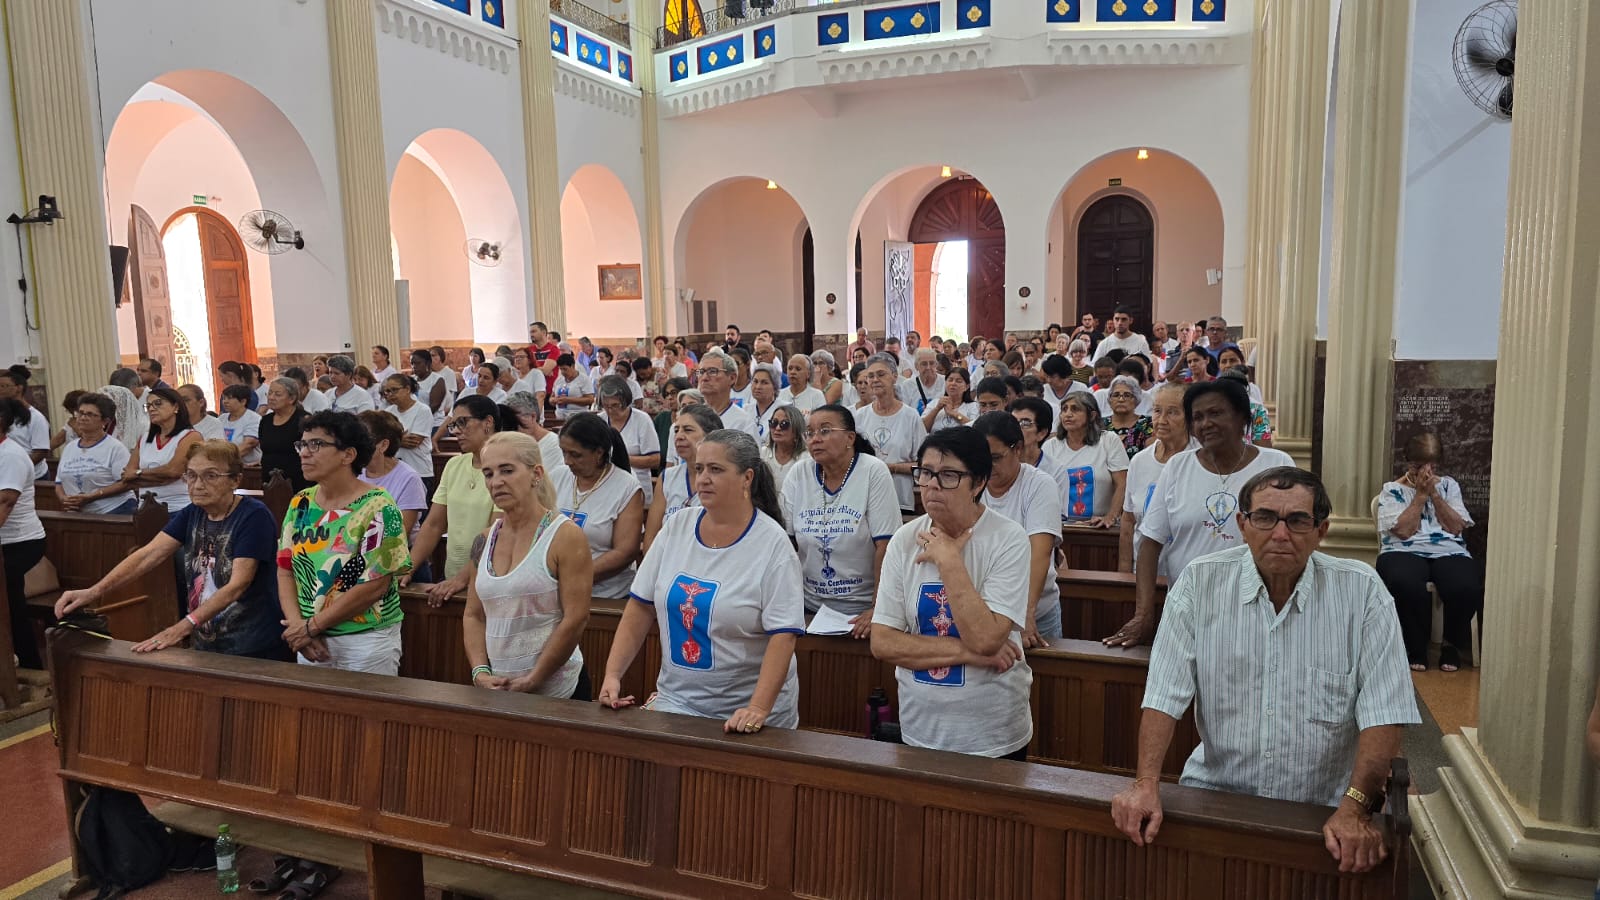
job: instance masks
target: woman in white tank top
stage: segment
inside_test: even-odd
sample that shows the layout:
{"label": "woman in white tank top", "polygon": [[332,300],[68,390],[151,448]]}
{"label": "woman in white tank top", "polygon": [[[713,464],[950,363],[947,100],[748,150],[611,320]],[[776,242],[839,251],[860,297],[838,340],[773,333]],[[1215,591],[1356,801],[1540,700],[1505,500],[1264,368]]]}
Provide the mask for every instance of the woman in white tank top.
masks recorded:
{"label": "woman in white tank top", "polygon": [[190,426],[186,409],[179,394],[170,388],[156,388],[146,392],[145,404],[150,423],[149,431],[135,449],[123,474],[123,482],[133,491],[136,498],[146,493],[153,493],[156,500],[165,504],[169,513],[175,513],[190,504],[188,488],[182,479],[189,449],[202,439]]}
{"label": "woman in white tank top", "polygon": [[465,643],[475,686],[589,701],[593,694],[578,644],[589,614],[593,569],[588,543],[582,531],[554,509],[553,495],[537,442],[522,433],[505,432],[488,439],[480,455],[489,494],[505,515],[475,541],[476,573],[469,583],[464,622]]}

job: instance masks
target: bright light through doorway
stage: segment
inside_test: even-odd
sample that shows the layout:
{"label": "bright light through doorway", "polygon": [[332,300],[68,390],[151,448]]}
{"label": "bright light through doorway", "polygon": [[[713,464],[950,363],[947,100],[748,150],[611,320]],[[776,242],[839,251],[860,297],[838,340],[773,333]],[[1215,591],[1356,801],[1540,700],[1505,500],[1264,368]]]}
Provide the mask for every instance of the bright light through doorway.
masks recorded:
{"label": "bright light through doorway", "polygon": [[930,331],[946,339],[961,340],[966,338],[968,327],[968,243],[964,241],[939,242],[935,250],[932,266],[934,297],[933,320]]}
{"label": "bright light through doorway", "polygon": [[[168,379],[174,384],[193,382],[209,389],[213,367],[211,358],[206,291],[204,281],[204,264],[197,216],[191,213],[180,218],[167,229],[162,240],[165,253],[174,328],[187,336],[190,349],[190,368],[181,357],[176,362],[178,367],[177,380]],[[214,405],[217,398],[208,398]]]}

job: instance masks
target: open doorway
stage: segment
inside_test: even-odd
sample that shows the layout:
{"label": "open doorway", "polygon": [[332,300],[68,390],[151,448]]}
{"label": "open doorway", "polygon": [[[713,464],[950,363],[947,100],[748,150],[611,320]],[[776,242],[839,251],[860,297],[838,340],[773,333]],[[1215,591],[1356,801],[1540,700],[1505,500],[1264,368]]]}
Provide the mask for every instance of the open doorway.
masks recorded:
{"label": "open doorway", "polygon": [[163,227],[161,240],[167,274],[178,381],[171,383],[211,384],[212,398],[220,398],[221,384],[215,367],[226,361],[257,363],[258,357],[252,322],[248,267],[244,246],[232,224],[215,212],[202,207],[193,207],[176,212]]}
{"label": "open doorway", "polygon": [[965,339],[973,334],[995,335],[1004,331],[1004,287],[1005,225],[993,197],[980,181],[964,175],[939,185],[923,199],[912,218],[908,239],[915,246],[917,272],[915,296],[916,326],[922,333]]}
{"label": "open doorway", "polygon": [[939,242],[931,247],[929,290],[930,300],[926,333],[959,342],[967,339],[969,316],[968,302],[969,244],[964,240]]}

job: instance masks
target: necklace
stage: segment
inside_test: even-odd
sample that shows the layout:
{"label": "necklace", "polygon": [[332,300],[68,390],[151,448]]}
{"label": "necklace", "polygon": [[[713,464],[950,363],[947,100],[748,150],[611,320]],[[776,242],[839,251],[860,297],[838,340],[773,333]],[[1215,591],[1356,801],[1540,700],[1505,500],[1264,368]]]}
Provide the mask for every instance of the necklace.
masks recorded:
{"label": "necklace", "polygon": [[829,490],[822,464],[818,463],[816,469],[817,480],[823,491],[823,502],[825,508],[831,508],[838,500],[859,458],[859,454],[853,454],[849,465],[841,478],[837,489]]}
{"label": "necklace", "polygon": [[[1219,478],[1219,488],[1206,498],[1205,506],[1208,518],[1202,524],[1220,539],[1226,541],[1233,540],[1235,536],[1227,532],[1227,528],[1238,508],[1237,498],[1228,489],[1228,479],[1243,469],[1247,462],[1242,454],[1239,464],[1227,473],[1215,472]],[[1207,450],[1212,460],[1212,464],[1220,468],[1220,463],[1212,452]]]}
{"label": "necklace", "polygon": [[[1220,483],[1219,490],[1225,491],[1227,488],[1228,479],[1239,472],[1246,464],[1246,458],[1248,451],[1241,452],[1239,463],[1230,471],[1225,473],[1218,471],[1214,473],[1218,475]],[[1206,451],[1212,460],[1212,464],[1220,470],[1221,464],[1214,452],[1209,450]]]}
{"label": "necklace", "polygon": [[574,474],[571,511],[575,513],[581,510],[583,505],[606,481],[616,467],[608,464],[605,472],[595,483],[592,487],[585,491],[578,488],[578,479]]}

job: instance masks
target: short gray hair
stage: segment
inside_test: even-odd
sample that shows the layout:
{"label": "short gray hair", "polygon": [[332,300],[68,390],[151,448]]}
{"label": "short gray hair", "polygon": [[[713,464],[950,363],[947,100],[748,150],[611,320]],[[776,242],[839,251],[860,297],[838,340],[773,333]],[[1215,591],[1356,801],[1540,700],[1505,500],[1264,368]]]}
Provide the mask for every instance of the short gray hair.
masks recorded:
{"label": "short gray hair", "polygon": [[832,353],[825,349],[820,349],[813,352],[809,358],[812,365],[826,365],[835,371],[838,369],[836,359]]}
{"label": "short gray hair", "polygon": [[542,414],[536,395],[527,391],[517,391],[508,395],[503,404],[519,414]]}
{"label": "short gray hair", "polygon": [[810,372],[813,365],[811,357],[804,354],[797,353],[790,356],[788,362],[801,361],[805,366],[807,371]]}
{"label": "short gray hair", "polygon": [[714,366],[721,369],[731,375],[737,374],[739,366],[737,361],[732,357],[724,353],[717,351],[705,355],[701,362],[701,367]]}
{"label": "short gray hair", "polygon": [[302,391],[309,391],[309,387],[305,387],[297,380],[285,376],[281,376],[272,380],[269,386],[277,386],[282,388],[290,397],[295,399],[297,403],[304,399]]}
{"label": "short gray hair", "polygon": [[1108,387],[1108,391],[1114,389],[1119,385],[1124,385],[1130,388],[1136,399],[1142,399],[1143,395],[1143,391],[1142,387],[1138,381],[1132,377],[1127,375],[1119,375],[1114,377]]}
{"label": "short gray hair", "polygon": [[605,399],[619,399],[627,406],[631,406],[633,399],[632,389],[628,381],[620,376],[613,374],[604,376],[600,379],[596,390],[598,403],[603,406]]}
{"label": "short gray hair", "polygon": [[899,369],[899,364],[895,357],[885,352],[880,352],[870,355],[865,364],[866,369],[870,369],[873,365],[880,364],[887,366],[893,374],[898,375]]}
{"label": "short gray hair", "polygon": [[355,362],[350,356],[344,355],[335,355],[328,359],[327,363],[328,369],[340,371],[342,374],[349,375],[353,374],[356,366]]}
{"label": "short gray hair", "polygon": [[140,384],[139,376],[135,370],[127,367],[119,367],[112,372],[108,379],[108,384],[130,390],[137,388]]}

